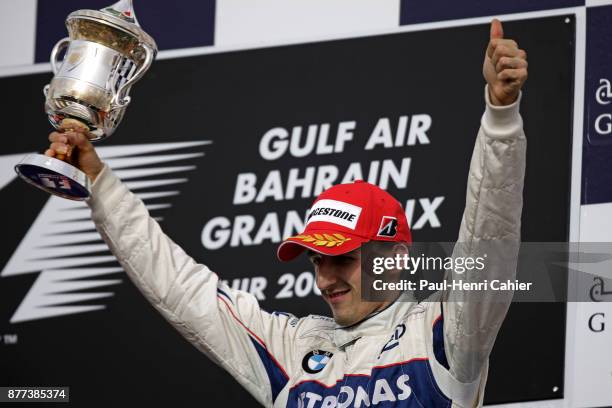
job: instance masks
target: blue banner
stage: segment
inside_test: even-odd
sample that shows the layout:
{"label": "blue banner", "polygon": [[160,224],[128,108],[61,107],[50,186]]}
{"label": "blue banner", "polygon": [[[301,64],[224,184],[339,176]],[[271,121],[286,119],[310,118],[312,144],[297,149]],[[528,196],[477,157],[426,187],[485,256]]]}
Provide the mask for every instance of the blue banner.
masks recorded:
{"label": "blue banner", "polygon": [[582,204],[590,204],[612,202],[612,55],[610,51],[610,44],[612,40],[612,6],[587,8],[587,28],[585,102],[582,181]]}
{"label": "blue banner", "polygon": [[434,2],[423,0],[401,0],[400,9],[400,25],[404,25],[437,21],[509,14],[513,13],[581,6],[585,4],[584,0],[541,0],[537,1],[529,0],[515,0],[511,1],[489,0],[465,0],[461,1],[449,0],[439,0]]}
{"label": "blue banner", "polygon": [[[154,38],[160,50],[206,46],[214,44],[215,15],[216,0],[186,0],[177,3],[159,0],[134,1],[134,10],[138,20],[144,30]],[[71,12],[81,9],[92,9],[97,10],[113,4],[114,0],[78,0],[46,1],[38,0],[36,36],[35,62],[47,62],[53,45],[59,40],[68,35],[65,25],[65,19]]]}

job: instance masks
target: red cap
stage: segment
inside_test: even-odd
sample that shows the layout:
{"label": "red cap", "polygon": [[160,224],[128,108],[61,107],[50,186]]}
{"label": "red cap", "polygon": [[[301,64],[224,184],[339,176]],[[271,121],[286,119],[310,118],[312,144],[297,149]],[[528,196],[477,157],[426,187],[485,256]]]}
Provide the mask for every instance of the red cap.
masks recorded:
{"label": "red cap", "polygon": [[327,255],[341,255],[360,247],[362,244],[371,240],[412,243],[411,234],[404,211],[400,203],[387,192],[374,185],[357,179],[354,183],[336,185],[326,190],[317,197],[308,213],[305,230],[301,234],[288,238],[279,245],[277,255],[281,261],[290,261],[307,249]]}

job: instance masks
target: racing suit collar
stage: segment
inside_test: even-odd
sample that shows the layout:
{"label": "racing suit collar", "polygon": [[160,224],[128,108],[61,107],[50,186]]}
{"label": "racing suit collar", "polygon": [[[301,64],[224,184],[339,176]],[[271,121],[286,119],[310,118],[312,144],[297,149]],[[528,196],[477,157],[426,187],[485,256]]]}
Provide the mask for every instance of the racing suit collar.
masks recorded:
{"label": "racing suit collar", "polygon": [[413,305],[417,304],[409,294],[404,293],[385,308],[367,316],[362,320],[352,325],[343,327],[338,325],[333,329],[333,342],[336,347],[342,349],[353,343],[362,337],[372,336],[384,334],[392,330],[395,326],[400,318],[406,315]]}

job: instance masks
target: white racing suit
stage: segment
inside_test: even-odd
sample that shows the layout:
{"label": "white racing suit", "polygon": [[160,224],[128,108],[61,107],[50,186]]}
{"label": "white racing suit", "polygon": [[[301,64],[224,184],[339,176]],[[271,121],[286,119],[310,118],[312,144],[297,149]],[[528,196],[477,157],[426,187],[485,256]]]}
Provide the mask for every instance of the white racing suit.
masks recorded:
{"label": "white racing suit", "polygon": [[[482,403],[488,368],[488,357],[509,305],[509,300],[484,307],[479,303],[462,301],[465,293],[445,293],[441,300],[418,303],[397,301],[381,312],[349,328],[340,328],[330,318],[312,315],[301,319],[285,313],[269,313],[261,309],[255,297],[245,292],[231,289],[205,266],[196,262],[168,237],[149,215],[143,203],[105,166],[92,187],[92,196],[88,203],[97,228],[131,279],[158,311],[191,343],[228,372],[264,406],[312,408],[351,407],[400,407],[478,406]],[[466,243],[503,237],[517,243],[519,239],[526,143],[518,103],[504,107],[491,106],[485,89],[486,106],[471,161],[465,208],[458,241]],[[510,262],[487,262],[487,276],[514,279],[517,246],[510,245]]]}

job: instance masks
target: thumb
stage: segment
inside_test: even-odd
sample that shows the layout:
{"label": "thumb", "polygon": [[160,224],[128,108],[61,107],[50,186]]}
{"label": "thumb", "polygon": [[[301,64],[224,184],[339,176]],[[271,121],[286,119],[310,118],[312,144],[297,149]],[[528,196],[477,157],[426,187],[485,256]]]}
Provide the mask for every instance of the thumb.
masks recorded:
{"label": "thumb", "polygon": [[502,39],[504,35],[502,25],[499,19],[493,19],[491,23],[490,30],[490,38],[491,40],[496,39]]}
{"label": "thumb", "polygon": [[65,131],[75,131],[85,133],[89,130],[89,127],[82,122],[78,120],[70,118],[64,118],[60,123],[60,127],[59,125],[60,130]]}
{"label": "thumb", "polygon": [[69,143],[70,144],[79,148],[83,150],[88,150],[93,147],[91,143],[87,137],[83,133],[79,132],[70,131],[65,133]]}

